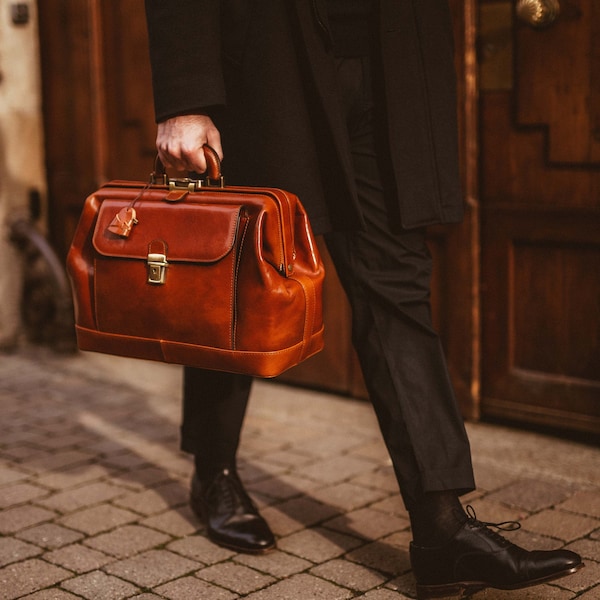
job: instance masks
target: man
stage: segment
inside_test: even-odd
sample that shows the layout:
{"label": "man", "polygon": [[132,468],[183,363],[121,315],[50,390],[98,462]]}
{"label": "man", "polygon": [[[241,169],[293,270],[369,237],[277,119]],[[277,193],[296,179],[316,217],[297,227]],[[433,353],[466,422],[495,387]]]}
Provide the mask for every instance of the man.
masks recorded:
{"label": "man", "polygon": [[[474,488],[469,445],[449,379],[440,343],[431,323],[429,303],[431,260],[425,241],[425,225],[460,221],[462,213],[457,161],[456,112],[450,15],[446,1],[437,0],[146,0],[160,158],[168,167],[204,172],[203,144],[209,144],[222,156],[225,148],[227,177],[233,183],[282,187],[298,194],[308,212],[315,232],[323,234],[353,311],[353,341],[411,521],[413,540],[410,551],[420,599],[492,587],[515,589],[570,574],[582,566],[580,557],[570,551],[528,552],[510,543],[462,509],[458,496]],[[196,456],[191,503],[214,542],[241,552],[265,552],[276,545],[272,533],[246,493],[236,472],[235,459],[251,381],[249,377],[185,368],[182,448]]]}

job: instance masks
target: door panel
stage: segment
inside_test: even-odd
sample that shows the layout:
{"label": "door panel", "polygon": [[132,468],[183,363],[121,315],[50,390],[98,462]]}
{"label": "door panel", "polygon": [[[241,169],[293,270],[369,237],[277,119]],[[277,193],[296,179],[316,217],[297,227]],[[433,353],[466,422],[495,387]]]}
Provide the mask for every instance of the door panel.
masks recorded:
{"label": "door panel", "polygon": [[45,141],[45,152],[48,182],[49,228],[53,244],[61,256],[65,255],[79,218],[83,199],[96,187],[96,177],[94,151],[95,145],[91,118],[92,112],[93,92],[90,78],[92,47],[89,32],[89,13],[86,2],[55,0],[51,2],[38,1]]}
{"label": "door panel", "polygon": [[[600,432],[600,194],[599,131],[600,7],[595,0],[570,0],[561,2],[561,13],[554,25],[538,30],[515,19],[514,2],[480,2],[481,30],[481,109],[481,163],[483,334],[483,375],[482,414],[551,425],[561,428]],[[489,71],[503,53],[509,53],[512,72],[508,82]],[[497,14],[503,14],[503,32],[498,30]]]}

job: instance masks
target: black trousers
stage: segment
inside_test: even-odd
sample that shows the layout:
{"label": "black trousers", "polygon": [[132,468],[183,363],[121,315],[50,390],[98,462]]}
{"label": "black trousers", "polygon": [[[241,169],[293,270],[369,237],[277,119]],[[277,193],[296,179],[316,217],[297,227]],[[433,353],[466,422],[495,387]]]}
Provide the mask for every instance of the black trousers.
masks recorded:
{"label": "black trousers", "polygon": [[[432,328],[429,299],[430,293],[431,258],[423,230],[397,230],[395,215],[390,215],[386,200],[385,145],[380,143],[375,115],[383,114],[375,105],[369,58],[337,59],[337,83],[341,108],[346,116],[356,180],[365,227],[359,231],[325,233],[325,241],[352,308],[352,339],[359,358],[365,381],[395,472],[404,502],[408,509],[417,504],[426,491],[456,490],[459,494],[474,489],[469,443],[451,385],[439,337]],[[196,455],[199,463],[208,469],[234,464],[251,384],[250,377],[186,368],[184,378],[182,449]]]}

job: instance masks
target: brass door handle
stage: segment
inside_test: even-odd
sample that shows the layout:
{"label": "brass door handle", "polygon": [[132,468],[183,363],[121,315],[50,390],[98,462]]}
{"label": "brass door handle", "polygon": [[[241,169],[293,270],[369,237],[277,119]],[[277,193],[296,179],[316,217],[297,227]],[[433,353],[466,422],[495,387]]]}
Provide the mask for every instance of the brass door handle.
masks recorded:
{"label": "brass door handle", "polygon": [[559,0],[518,0],[516,8],[516,13],[519,18],[535,28],[542,28],[551,25],[556,19],[560,12],[560,7]]}

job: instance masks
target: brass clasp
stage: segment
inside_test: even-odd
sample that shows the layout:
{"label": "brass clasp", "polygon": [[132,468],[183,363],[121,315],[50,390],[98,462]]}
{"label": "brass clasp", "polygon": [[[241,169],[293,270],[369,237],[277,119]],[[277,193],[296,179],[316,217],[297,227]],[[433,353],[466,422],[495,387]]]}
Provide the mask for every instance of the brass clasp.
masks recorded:
{"label": "brass clasp", "polygon": [[148,271],[147,283],[161,285],[165,283],[166,274],[166,270],[168,266],[167,255],[167,244],[164,240],[156,239],[148,244],[147,265]]}
{"label": "brass clasp", "polygon": [[166,274],[166,270],[168,266],[168,262],[165,254],[159,253],[149,253],[147,258],[148,270],[148,277],[147,282],[151,284],[157,284],[161,285],[165,283]]}

